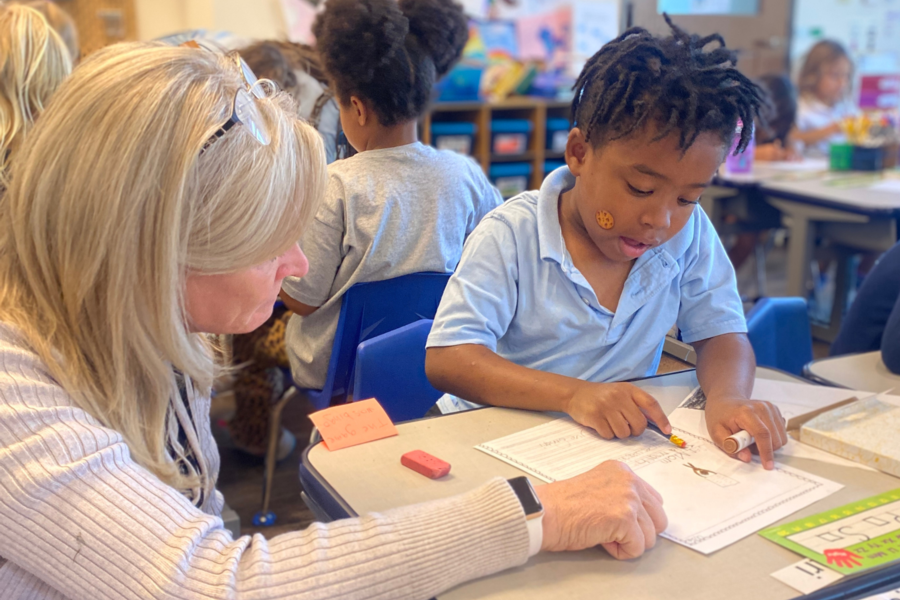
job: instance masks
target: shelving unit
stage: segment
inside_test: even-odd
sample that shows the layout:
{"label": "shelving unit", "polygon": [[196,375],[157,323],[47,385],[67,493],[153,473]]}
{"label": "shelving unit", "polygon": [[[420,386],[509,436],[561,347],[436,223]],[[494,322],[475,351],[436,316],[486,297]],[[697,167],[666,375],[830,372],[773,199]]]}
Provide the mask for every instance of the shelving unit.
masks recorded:
{"label": "shelving unit", "polygon": [[[541,98],[515,97],[499,103],[467,102],[458,102],[436,103],[424,118],[421,124],[420,139],[427,144],[431,144],[431,122],[471,122],[477,125],[472,154],[487,175],[491,163],[527,162],[532,165],[531,188],[539,189],[544,177],[544,160],[562,160],[565,154],[549,152],[546,148],[547,119],[557,117],[569,118],[571,102],[546,100]],[[525,119],[531,121],[533,125],[528,149],[524,154],[512,155],[496,155],[491,152],[491,121],[495,119]]]}

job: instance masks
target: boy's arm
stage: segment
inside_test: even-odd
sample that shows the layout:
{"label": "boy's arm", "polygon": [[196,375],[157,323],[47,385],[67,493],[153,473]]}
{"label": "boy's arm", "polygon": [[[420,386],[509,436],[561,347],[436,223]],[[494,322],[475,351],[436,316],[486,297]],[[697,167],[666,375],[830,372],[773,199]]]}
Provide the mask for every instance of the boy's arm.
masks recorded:
{"label": "boy's arm", "polygon": [[[750,400],[755,376],[755,357],[747,336],[741,333],[730,333],[695,342],[693,345],[697,354],[697,377],[707,397],[706,416],[713,441],[721,448],[726,437],[744,429],[754,437],[763,466],[767,469],[774,469],[774,451],[783,446],[787,441],[784,418],[772,403]],[[750,462],[751,454],[749,447],[738,453],[737,457],[746,462]]]}
{"label": "boy's arm", "polygon": [[636,386],[626,383],[593,383],[521,366],[503,358],[485,346],[474,344],[463,344],[454,346],[428,348],[426,355],[426,373],[432,384],[438,389],[474,402],[496,406],[541,411],[565,412],[580,424],[593,428],[604,438],[622,438],[641,434],[647,426],[647,416],[668,433],[670,428],[667,416],[654,398]]}

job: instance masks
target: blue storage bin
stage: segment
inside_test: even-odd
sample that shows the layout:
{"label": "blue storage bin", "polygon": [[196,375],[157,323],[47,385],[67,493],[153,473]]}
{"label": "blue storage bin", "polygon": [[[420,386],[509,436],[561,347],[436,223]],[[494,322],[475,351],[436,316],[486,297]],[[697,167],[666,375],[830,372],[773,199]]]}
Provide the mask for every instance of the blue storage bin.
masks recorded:
{"label": "blue storage bin", "polygon": [[532,165],[529,163],[500,163],[498,164],[492,164],[489,169],[489,177],[492,182],[498,189],[504,199],[509,198],[530,189],[530,180],[532,172]]}
{"label": "blue storage bin", "polygon": [[515,155],[527,153],[530,137],[533,127],[532,122],[526,119],[497,119],[491,121],[491,130],[492,140],[491,145],[493,153],[499,155]]}
{"label": "blue storage bin", "polygon": [[547,120],[547,142],[546,149],[555,152],[564,152],[566,147],[568,135],[571,128],[569,120],[565,118],[551,118]]}
{"label": "blue storage bin", "polygon": [[466,155],[471,155],[474,144],[474,138],[477,131],[477,124],[469,122],[432,122],[431,129],[432,145],[439,149],[446,149]]}
{"label": "blue storage bin", "polygon": [[544,164],[544,174],[546,175],[559,168],[566,165],[565,161],[559,160],[547,160]]}

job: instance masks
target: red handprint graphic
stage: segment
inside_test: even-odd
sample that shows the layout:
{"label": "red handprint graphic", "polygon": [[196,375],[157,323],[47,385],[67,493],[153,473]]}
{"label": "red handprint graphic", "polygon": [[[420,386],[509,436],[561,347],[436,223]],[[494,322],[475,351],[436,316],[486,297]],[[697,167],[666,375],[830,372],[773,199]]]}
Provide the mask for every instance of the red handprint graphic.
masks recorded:
{"label": "red handprint graphic", "polygon": [[826,549],[824,552],[828,564],[851,569],[857,566],[862,566],[859,561],[862,557],[848,550],[842,549]]}

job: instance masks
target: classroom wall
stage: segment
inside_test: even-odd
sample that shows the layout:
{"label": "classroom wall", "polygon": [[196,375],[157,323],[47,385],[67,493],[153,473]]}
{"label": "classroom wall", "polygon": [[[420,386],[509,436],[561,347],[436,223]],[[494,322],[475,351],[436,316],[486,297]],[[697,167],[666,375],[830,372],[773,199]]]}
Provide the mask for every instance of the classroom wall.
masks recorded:
{"label": "classroom wall", "polygon": [[244,0],[210,0],[213,5],[213,22],[216,30],[233,32],[237,36],[254,39],[284,38],[285,34],[285,27],[283,13],[279,0],[255,0],[251,2]]}
{"label": "classroom wall", "polygon": [[[747,76],[756,77],[767,73],[787,71],[791,16],[791,2],[784,0],[760,0],[759,14],[752,16],[698,15],[680,15],[671,17],[674,23],[692,33],[703,35],[720,32],[728,46],[740,51],[738,66]],[[632,25],[648,28],[652,33],[663,34],[669,31],[662,15],[657,13],[657,0],[630,0]]]}
{"label": "classroom wall", "polygon": [[205,29],[230,32],[240,37],[253,39],[276,38],[284,37],[285,28],[279,0],[194,0],[135,0],[139,39],[148,40],[181,31],[192,29]]}
{"label": "classroom wall", "polygon": [[188,4],[187,0],[135,0],[135,7],[137,22],[138,36],[140,40],[150,40],[184,29],[184,4]]}

